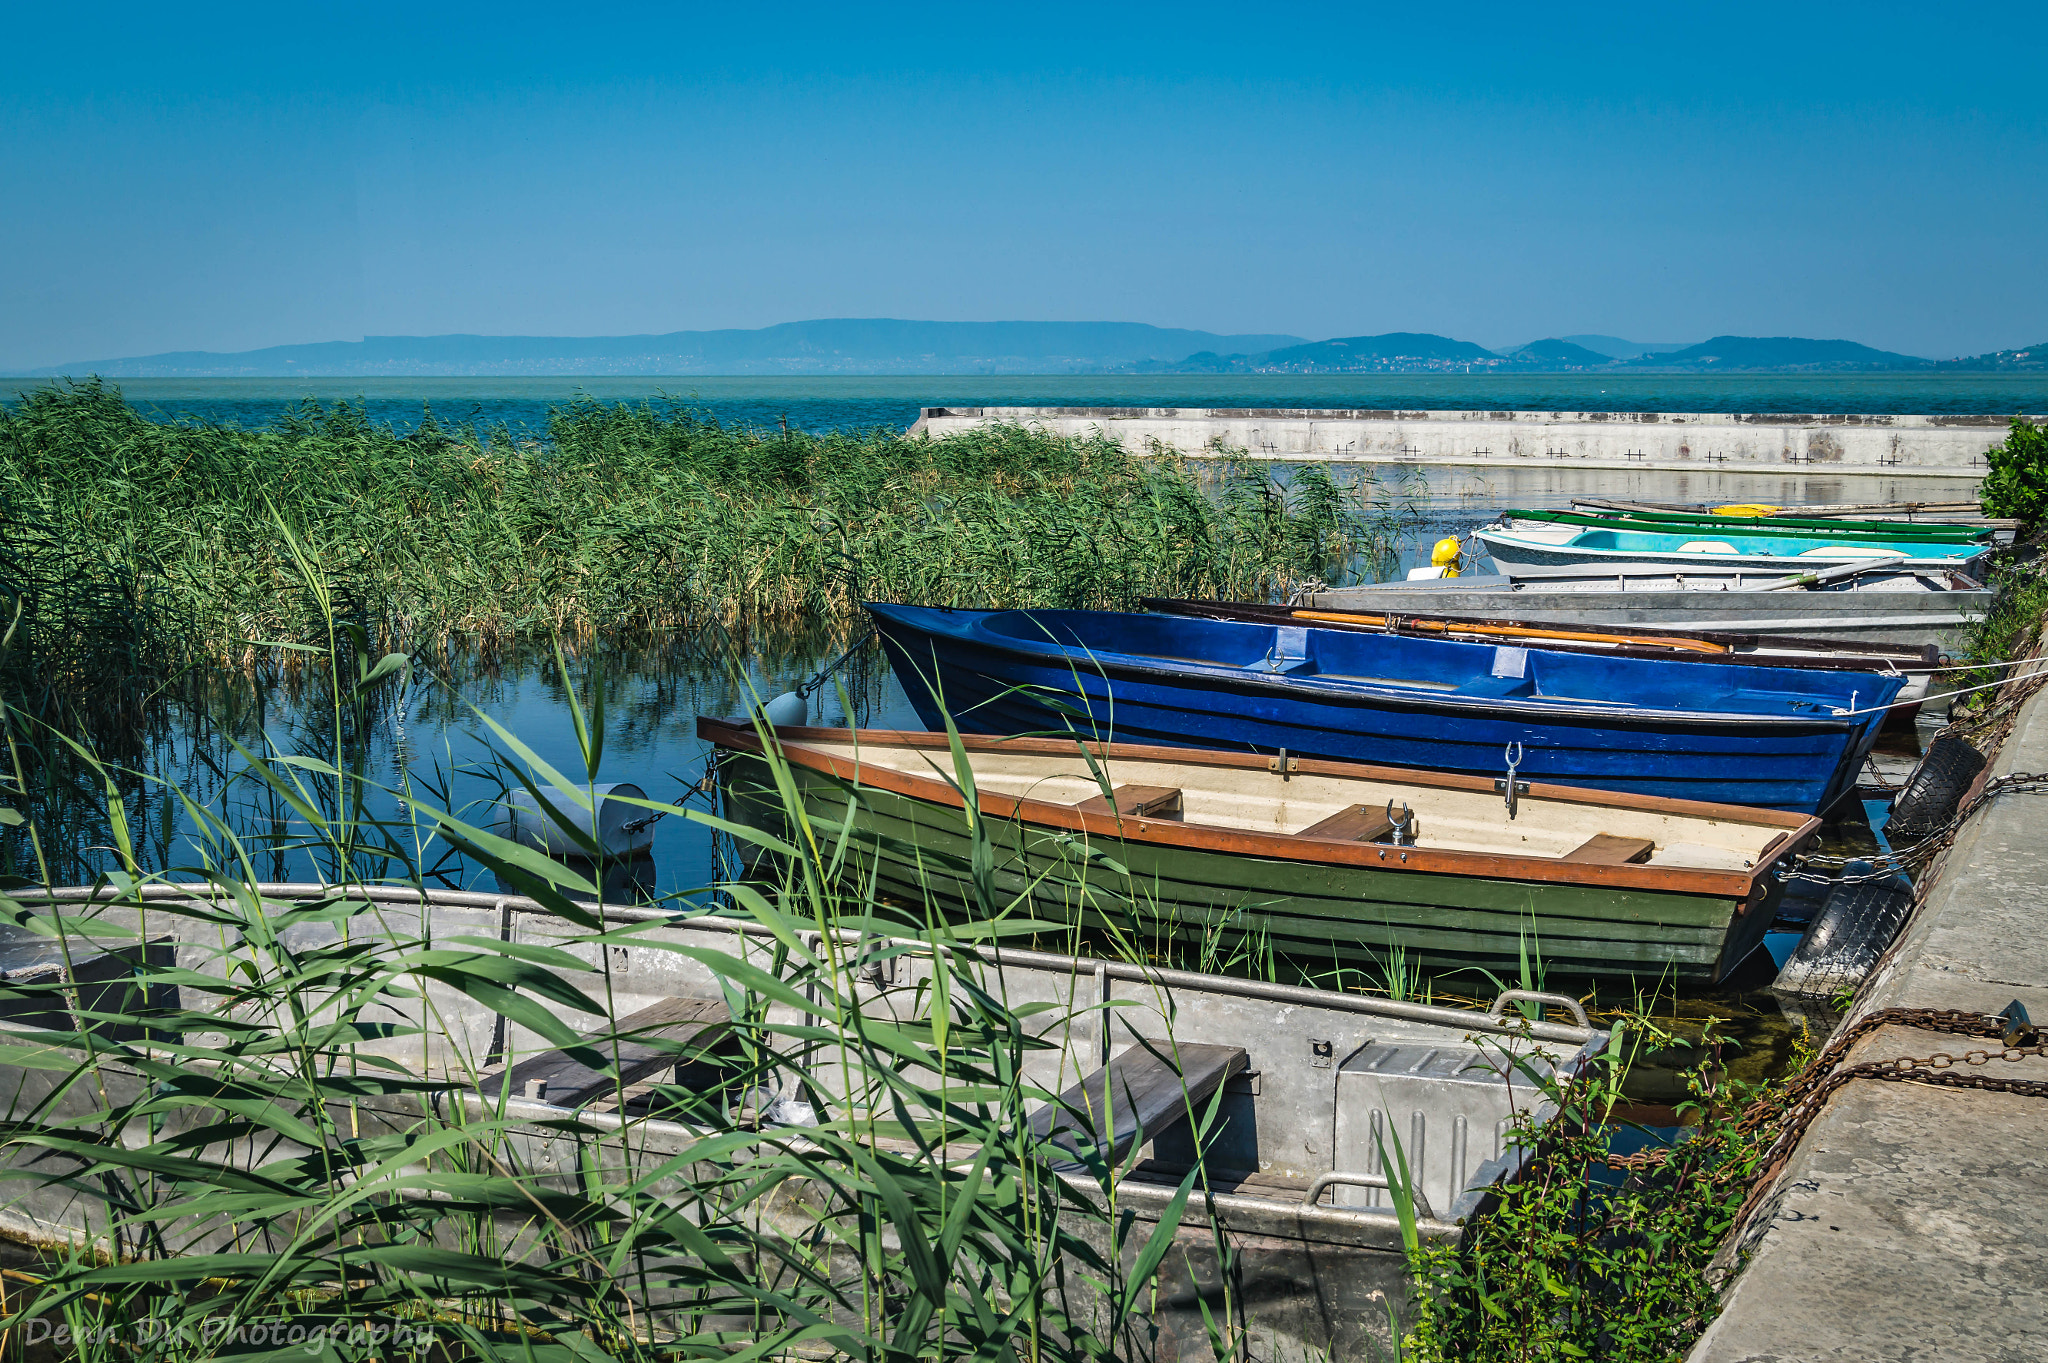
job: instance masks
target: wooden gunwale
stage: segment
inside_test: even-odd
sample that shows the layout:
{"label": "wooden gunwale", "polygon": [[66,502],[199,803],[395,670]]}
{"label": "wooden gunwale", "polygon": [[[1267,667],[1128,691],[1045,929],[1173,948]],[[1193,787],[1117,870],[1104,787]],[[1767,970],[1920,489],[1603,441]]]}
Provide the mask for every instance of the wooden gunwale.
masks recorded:
{"label": "wooden gunwale", "polygon": [[[1603,656],[1817,670],[1885,672],[1887,668],[1908,674],[1930,670],[1939,664],[1940,648],[1874,641],[1860,648],[1853,641],[1630,625],[1601,629],[1567,623],[1413,611],[1375,611],[1361,607],[1302,608],[1147,597],[1140,602],[1149,610],[1165,614],[1251,623],[1300,624],[1346,632],[1440,639],[1444,633],[1409,626],[1434,623],[1474,633],[1528,629],[1600,634],[1620,640],[1625,635],[1642,636],[1642,642],[1597,646],[1571,638],[1554,640],[1530,636],[1520,646]],[[1727,647],[1728,652],[1706,653],[1672,649],[1649,641],[1664,638],[1676,641],[1698,641]],[[1768,646],[1805,648],[1820,656],[1802,658],[1734,652],[1738,649]],[[1400,622],[1377,626],[1365,622],[1375,615]]]}
{"label": "wooden gunwale", "polygon": [[[1280,860],[1448,875],[1669,891],[1745,901],[1760,899],[1769,859],[1743,871],[1561,862],[1549,857],[1361,844],[1298,835],[1257,833],[1182,822],[1087,813],[1063,803],[979,792],[978,809],[986,816],[1127,841]],[[786,761],[846,780],[937,805],[963,809],[962,794],[947,780],[870,765],[806,746],[819,741],[946,751],[950,737],[927,732],[791,727],[772,731]],[[1783,830],[1768,847],[1791,850],[1820,828],[1817,816],[1532,782],[1528,798],[1585,806],[1679,815]],[[1270,771],[1265,756],[1145,745],[1032,738],[961,735],[964,750],[1069,757],[1082,745],[1098,758]],[[1364,779],[1434,789],[1493,794],[1492,782],[1484,778],[1300,758],[1295,773]],[[698,735],[722,748],[759,754],[764,749],[752,725],[699,716]]]}

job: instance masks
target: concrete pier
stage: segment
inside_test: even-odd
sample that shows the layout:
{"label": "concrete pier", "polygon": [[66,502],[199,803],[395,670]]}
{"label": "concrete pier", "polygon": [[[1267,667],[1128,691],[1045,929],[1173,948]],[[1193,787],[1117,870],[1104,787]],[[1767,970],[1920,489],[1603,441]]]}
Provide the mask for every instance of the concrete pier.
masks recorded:
{"label": "concrete pier", "polygon": [[[1986,468],[1985,451],[2003,440],[2009,417],[1994,415],[1880,415],[1157,408],[928,407],[910,429],[938,435],[998,423],[1017,423],[1068,435],[1109,434],[1135,454],[1164,448],[1195,456],[1218,448],[1241,449],[1256,458],[1349,462],[1453,471],[1454,486],[1473,474],[1574,481],[1573,492],[1613,488],[1618,475],[1684,475],[1714,495],[1762,479],[1762,490],[1819,479],[1853,495],[1842,500],[1942,500],[1971,497]],[[1872,496],[1882,484],[1899,489],[1898,497]],[[1825,495],[1786,499],[1825,502]]]}
{"label": "concrete pier", "polygon": [[[1689,1363],[1879,1363],[1884,1360],[1952,1360],[1956,1363],[2035,1363],[2048,1357],[2048,1099],[1860,1078],[1841,1090],[1810,1127],[1742,1238],[1723,1255],[1746,1261]],[[1919,910],[1844,1022],[1890,1007],[1998,1011],[2017,998],[2037,1022],[2048,1022],[2048,794],[2014,793],[1994,798],[1962,829],[1931,879]],[[1888,1025],[1858,1043],[1843,1063],[1967,1053],[1988,1043],[1950,1034]],[[2048,690],[2026,703],[1991,767],[1992,775],[2048,771]],[[1957,1071],[2014,1079],[2048,1079],[2048,1059],[1956,1067]]]}

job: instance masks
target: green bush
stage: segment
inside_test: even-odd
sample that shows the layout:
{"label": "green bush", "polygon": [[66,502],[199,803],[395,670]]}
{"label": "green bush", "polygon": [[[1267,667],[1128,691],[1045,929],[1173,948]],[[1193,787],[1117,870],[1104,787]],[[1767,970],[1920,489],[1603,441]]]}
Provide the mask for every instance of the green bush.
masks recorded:
{"label": "green bush", "polygon": [[1986,452],[1990,470],[1981,487],[1982,508],[1987,515],[2015,518],[2032,526],[2048,514],[2048,431],[2019,416],[2013,417],[2007,440]]}
{"label": "green bush", "polygon": [[1607,1168],[1608,1141],[1619,1127],[1612,1105],[1632,1057],[1670,1047],[1679,1040],[1643,1015],[1629,1015],[1615,1027],[1635,1042],[1632,1054],[1611,1046],[1598,1063],[1608,1072],[1587,1083],[1551,1090],[1561,1112],[1540,1134],[1525,1124],[1515,1135],[1530,1159],[1524,1176],[1502,1188],[1498,1205],[1473,1225],[1463,1246],[1425,1249],[1416,1256],[1418,1283],[1415,1323],[1402,1355],[1402,1363],[1564,1363],[1581,1358],[1620,1363],[1680,1363],[1719,1306],[1708,1266],[1733,1228],[1752,1181],[1777,1134],[1787,1079],[1751,1086],[1721,1074],[1720,1040],[1711,1023],[1700,1043],[1704,1059],[1683,1075],[1692,1099],[1678,1108],[1687,1132],[1644,1167],[1624,1174]]}

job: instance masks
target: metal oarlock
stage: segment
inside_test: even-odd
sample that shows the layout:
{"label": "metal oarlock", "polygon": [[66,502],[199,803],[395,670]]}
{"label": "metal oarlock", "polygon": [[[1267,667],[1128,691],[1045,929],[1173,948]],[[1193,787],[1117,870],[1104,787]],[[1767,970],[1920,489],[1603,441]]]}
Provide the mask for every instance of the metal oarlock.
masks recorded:
{"label": "metal oarlock", "polygon": [[1497,778],[1495,782],[1496,793],[1503,794],[1508,817],[1512,821],[1517,817],[1519,796],[1529,794],[1529,782],[1517,780],[1517,770],[1525,755],[1523,745],[1518,741],[1512,741],[1506,745],[1504,752],[1507,770],[1506,778]]}
{"label": "metal oarlock", "polygon": [[1414,817],[1411,807],[1404,801],[1399,817],[1394,814],[1393,802],[1390,797],[1386,806],[1386,815],[1392,826],[1390,837],[1390,844],[1397,847],[1414,844]]}

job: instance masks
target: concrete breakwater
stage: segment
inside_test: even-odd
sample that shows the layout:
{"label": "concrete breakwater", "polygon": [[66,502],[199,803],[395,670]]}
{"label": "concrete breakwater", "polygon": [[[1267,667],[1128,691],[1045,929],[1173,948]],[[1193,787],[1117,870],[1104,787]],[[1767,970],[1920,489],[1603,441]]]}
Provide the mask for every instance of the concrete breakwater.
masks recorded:
{"label": "concrete breakwater", "polygon": [[[1962,1363],[2037,1363],[2048,1348],[2048,1098],[1998,1089],[2002,1080],[2048,1081],[2048,1058],[2004,1053],[1999,1043],[1916,1026],[1910,1016],[1865,1035],[1844,1057],[1843,1065],[1937,1056],[1933,1066],[1957,1087],[1859,1077],[1836,1093],[1806,1130],[1785,1166],[1764,1190],[1757,1213],[1722,1252],[1725,1266],[1739,1269],[1717,1318],[1690,1353],[1690,1363],[1786,1363],[1790,1360],[1889,1361],[1939,1359]],[[2037,1023],[2048,1015],[2048,796],[2023,788],[1987,802],[1966,821],[1921,885],[1920,903],[1902,935],[1859,993],[1843,1027],[1886,1008],[1994,1014],[2017,1001]],[[1981,782],[2048,770],[2048,690],[2027,699]],[[2048,673],[2048,661],[2036,661],[2014,684]]]}
{"label": "concrete breakwater", "polygon": [[1974,485],[1986,469],[1985,451],[2003,440],[2009,417],[1990,415],[1855,415],[1632,412],[1453,411],[1071,407],[927,407],[911,429],[937,435],[998,423],[1017,423],[1067,435],[1108,434],[1139,455],[1163,447],[1193,456],[1222,448],[1246,450],[1254,459],[1339,461],[1498,470],[1553,465],[1561,469],[1672,472],[1723,478],[1729,475],[1851,475],[1890,482],[1923,479],[1950,485]]}

